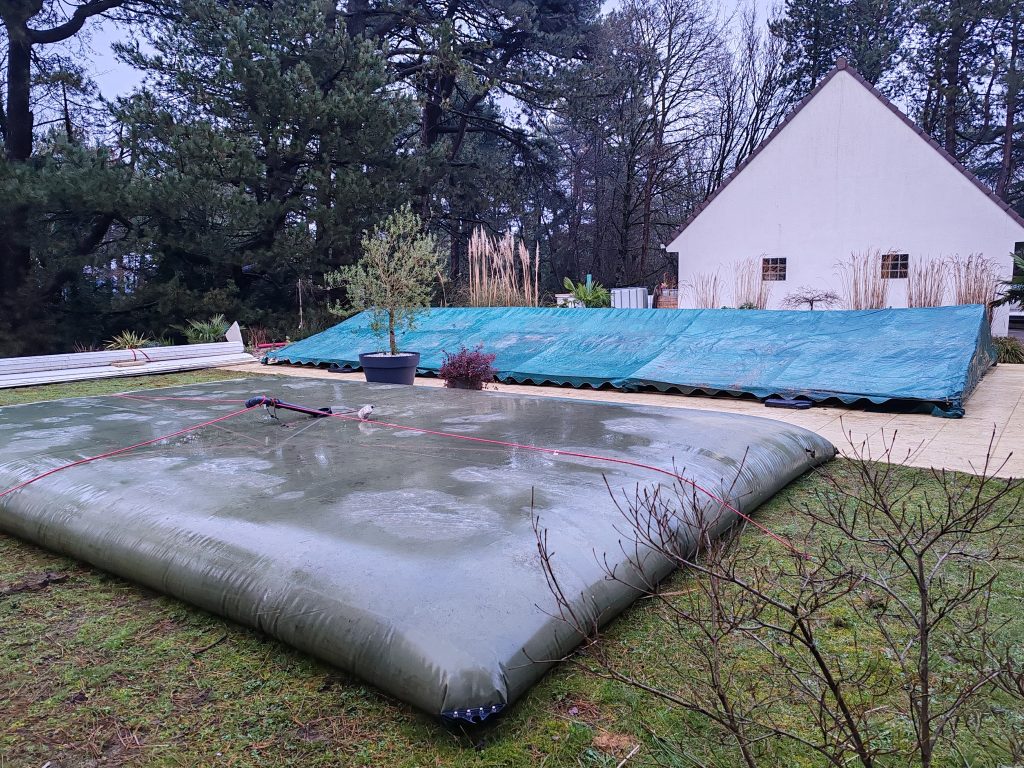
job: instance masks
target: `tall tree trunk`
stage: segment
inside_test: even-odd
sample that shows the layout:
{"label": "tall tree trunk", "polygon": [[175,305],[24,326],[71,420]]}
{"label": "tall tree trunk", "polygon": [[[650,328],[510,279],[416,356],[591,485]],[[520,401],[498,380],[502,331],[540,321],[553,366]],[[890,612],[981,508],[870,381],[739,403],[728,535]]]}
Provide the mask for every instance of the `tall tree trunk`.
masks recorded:
{"label": "tall tree trunk", "polygon": [[623,285],[628,278],[627,267],[629,260],[629,244],[634,196],[636,169],[635,150],[630,147],[630,157],[627,162],[625,184],[622,195],[618,244],[614,274],[614,285]]}
{"label": "tall tree trunk", "polygon": [[1021,76],[1017,69],[1020,44],[1021,20],[1019,13],[1015,11],[1011,22],[1012,26],[1006,76],[1007,80],[1005,110],[1005,118],[1002,142],[1002,154],[995,192],[1001,199],[1008,202],[1010,182],[1013,176],[1014,138],[1021,82]]}
{"label": "tall tree trunk", "polygon": [[5,140],[5,153],[8,160],[15,161],[25,161],[31,156],[32,144],[33,116],[30,105],[31,43],[25,29],[6,24],[9,45],[7,67],[7,94],[6,107],[7,129]]}
{"label": "tall tree trunk", "polygon": [[[6,25],[8,41],[5,153],[8,161],[16,163],[24,162],[31,156],[33,120],[30,104],[31,43],[23,25],[17,26],[10,23]],[[27,210],[19,209],[13,211],[9,221],[5,222],[5,235],[0,240],[0,297],[12,296],[23,283],[29,271],[31,260],[27,223]],[[14,311],[8,307],[4,311]]]}
{"label": "tall tree trunk", "polygon": [[[449,266],[449,278],[453,285],[457,284],[461,278],[461,270],[462,260],[461,256],[464,233],[463,220],[457,219],[452,222],[450,241]],[[467,238],[472,231],[472,224],[464,231]]]}
{"label": "tall tree trunk", "polygon": [[638,264],[638,277],[646,277],[647,273],[652,233],[653,205],[655,178],[657,171],[655,156],[661,148],[656,145],[648,159],[645,181],[642,196],[642,227],[640,249]]}
{"label": "tall tree trunk", "polygon": [[957,127],[961,54],[963,39],[963,29],[959,26],[952,31],[948,49],[944,54],[943,69],[944,102],[943,121],[943,146],[950,155],[957,158]]}

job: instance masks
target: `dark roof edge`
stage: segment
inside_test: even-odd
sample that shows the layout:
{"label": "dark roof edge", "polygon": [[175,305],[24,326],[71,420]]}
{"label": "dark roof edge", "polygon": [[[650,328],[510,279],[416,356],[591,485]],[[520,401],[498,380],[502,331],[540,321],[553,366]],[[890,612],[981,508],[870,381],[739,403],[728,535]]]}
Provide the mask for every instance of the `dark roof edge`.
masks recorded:
{"label": "dark roof edge", "polygon": [[922,128],[904,113],[873,85],[865,79],[857,69],[849,65],[844,58],[840,58],[833,69],[809,92],[771,132],[702,203],[695,208],[672,237],[673,241],[680,236],[683,232],[710,204],[771,142],[822,89],[841,71],[846,71],[903,122],[927,143],[1020,226],[1024,229],[1024,218],[1014,210],[1010,204],[999,198],[996,193],[950,154],[933,138],[924,132]]}

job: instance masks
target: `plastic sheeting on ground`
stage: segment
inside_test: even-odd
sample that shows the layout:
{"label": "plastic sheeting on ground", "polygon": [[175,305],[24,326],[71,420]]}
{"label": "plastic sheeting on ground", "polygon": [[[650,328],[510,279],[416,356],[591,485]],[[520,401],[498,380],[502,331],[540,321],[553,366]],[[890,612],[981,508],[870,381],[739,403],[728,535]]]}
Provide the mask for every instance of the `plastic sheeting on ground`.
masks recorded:
{"label": "plastic sheeting on ground", "polygon": [[[443,362],[443,352],[482,344],[486,351],[498,354],[495,364],[500,381],[600,386],[605,384],[624,389],[648,386],[664,391],[747,394],[762,398],[778,395],[820,401],[834,398],[848,404],[863,399],[878,403],[895,400],[933,404],[937,415],[961,416],[965,399],[996,358],[984,307],[970,306],[852,311],[672,310],[529,308],[444,308],[423,312],[417,328],[402,339],[402,348],[421,353],[421,373],[436,373]],[[359,368],[358,354],[379,349],[365,312],[330,329],[275,352],[269,361]]]}
{"label": "plastic sheeting on ground", "polygon": [[[624,567],[624,521],[606,489],[653,487],[667,478],[636,467],[496,445],[336,418],[314,419],[281,410],[278,422],[258,408],[207,428],[52,474],[0,499],[0,529],[258,629],[354,674],[430,713],[478,721],[517,698],[581,639],[559,619],[538,558],[531,513],[540,515],[568,594],[578,594],[576,611],[609,620],[638,598],[636,590],[606,578],[599,554]],[[832,444],[811,432],[771,420],[730,414],[436,389],[264,377],[135,394],[159,399],[83,398],[0,408],[0,492],[54,467],[170,433],[230,413],[252,394],[266,394],[313,407],[372,404],[382,422],[624,459],[677,470],[749,513],[795,477],[835,455]],[[670,570],[665,560],[649,558],[646,577],[659,580]],[[735,521],[722,507],[721,528]]]}

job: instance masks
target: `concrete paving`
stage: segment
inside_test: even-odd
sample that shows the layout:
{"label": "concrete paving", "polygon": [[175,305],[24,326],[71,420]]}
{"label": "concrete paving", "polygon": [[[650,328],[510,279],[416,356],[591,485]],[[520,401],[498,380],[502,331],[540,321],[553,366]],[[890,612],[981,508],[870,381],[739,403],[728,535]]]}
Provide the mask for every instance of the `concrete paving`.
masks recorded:
{"label": "concrete paving", "polygon": [[[845,455],[862,454],[879,460],[888,452],[892,461],[916,467],[957,470],[977,474],[982,472],[989,454],[988,473],[1005,477],[1024,477],[1024,365],[1003,365],[996,366],[987,374],[966,404],[966,416],[960,419],[946,419],[924,414],[903,414],[868,412],[857,408],[819,406],[803,411],[767,408],[758,401],[742,398],[686,396],[676,394],[640,393],[547,386],[493,384],[489,388],[537,396],[641,404],[740,413],[777,420],[811,429],[831,441]],[[299,366],[248,364],[228,368],[251,373],[319,378],[364,380],[362,373],[331,373],[326,370]],[[416,385],[441,388],[443,381],[435,378],[417,378]]]}

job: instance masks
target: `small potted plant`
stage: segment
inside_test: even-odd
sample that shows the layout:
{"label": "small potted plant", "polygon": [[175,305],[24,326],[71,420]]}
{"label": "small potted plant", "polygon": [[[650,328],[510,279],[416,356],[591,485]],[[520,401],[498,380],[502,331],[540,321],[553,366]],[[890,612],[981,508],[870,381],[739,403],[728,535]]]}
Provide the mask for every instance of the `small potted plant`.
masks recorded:
{"label": "small potted plant", "polygon": [[483,389],[484,384],[492,381],[496,373],[492,365],[496,358],[495,354],[482,352],[482,344],[470,350],[463,346],[455,354],[444,351],[444,361],[439,371],[440,377],[444,379],[447,388],[453,388],[479,390]]}
{"label": "small potted plant", "polygon": [[[371,315],[370,327],[380,343],[379,350],[359,354],[367,382],[413,384],[420,353],[400,350],[397,337],[415,327],[417,313],[430,305],[432,285],[440,266],[440,259],[433,236],[423,232],[420,218],[407,205],[392,214],[374,231],[365,235],[361,242],[362,255],[358,262],[325,275],[325,283],[330,289],[345,285],[352,308],[358,311],[369,311]],[[338,302],[328,307],[330,313],[343,316],[349,314]]]}

